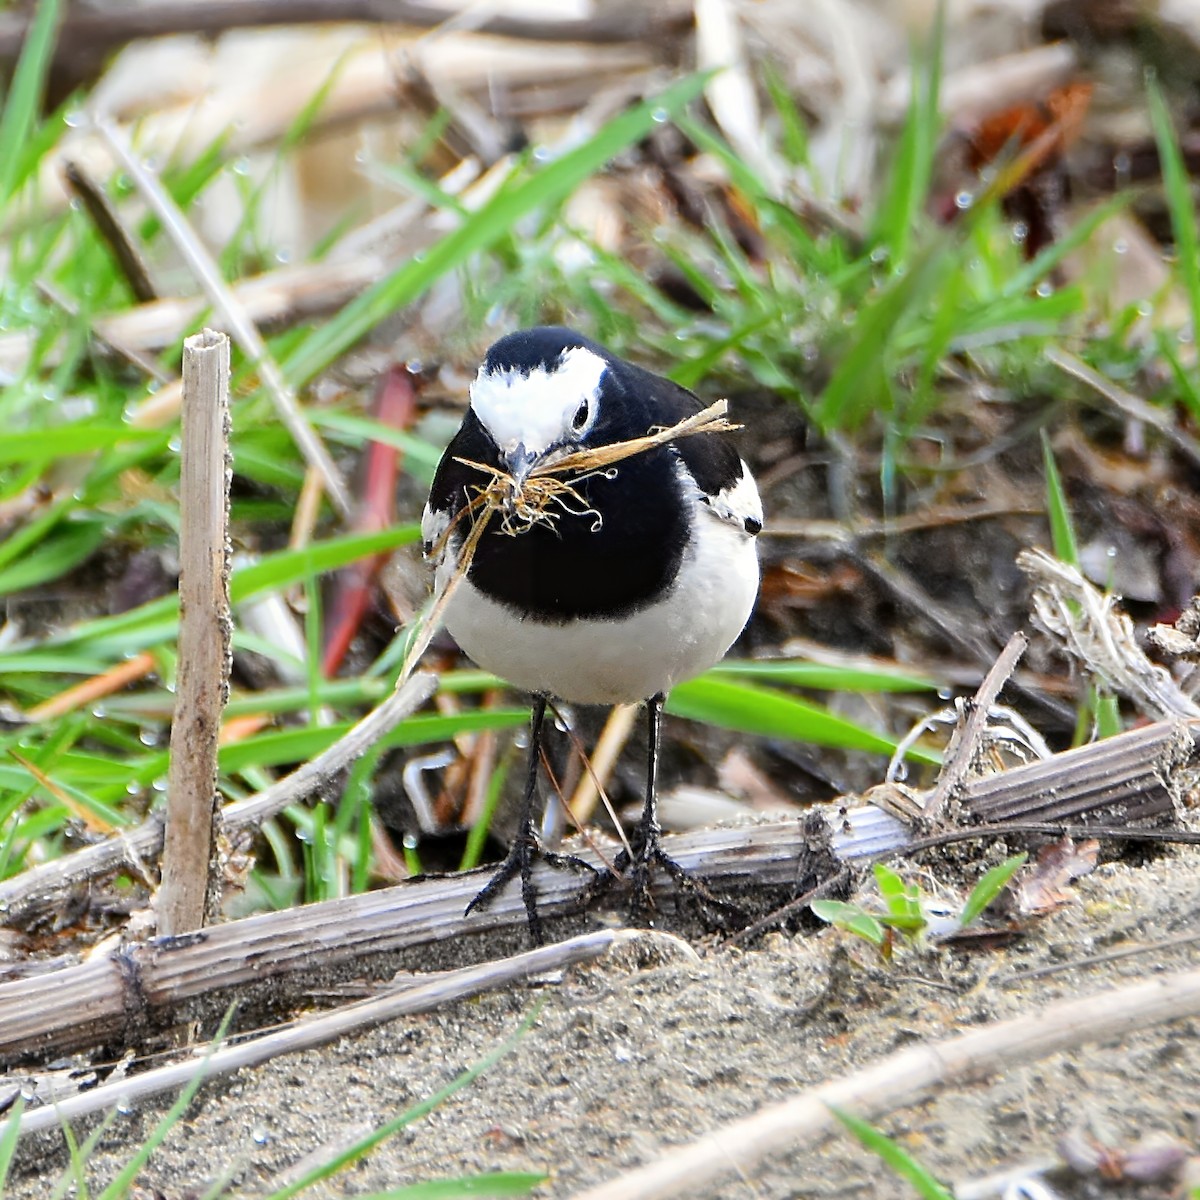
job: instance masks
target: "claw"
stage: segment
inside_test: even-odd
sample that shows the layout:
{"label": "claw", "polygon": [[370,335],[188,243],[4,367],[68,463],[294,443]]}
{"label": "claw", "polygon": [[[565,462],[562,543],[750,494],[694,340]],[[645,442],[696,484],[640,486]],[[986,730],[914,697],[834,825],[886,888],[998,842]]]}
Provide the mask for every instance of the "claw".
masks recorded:
{"label": "claw", "polygon": [[544,945],[544,934],[538,906],[538,892],[533,880],[533,865],[539,858],[554,869],[589,872],[594,876],[598,874],[592,865],[577,857],[544,850],[535,834],[529,834],[516,837],[508,854],[492,877],[468,905],[464,915],[469,915],[476,910],[486,910],[507,884],[519,874],[521,882],[521,892],[531,939],[535,945]]}

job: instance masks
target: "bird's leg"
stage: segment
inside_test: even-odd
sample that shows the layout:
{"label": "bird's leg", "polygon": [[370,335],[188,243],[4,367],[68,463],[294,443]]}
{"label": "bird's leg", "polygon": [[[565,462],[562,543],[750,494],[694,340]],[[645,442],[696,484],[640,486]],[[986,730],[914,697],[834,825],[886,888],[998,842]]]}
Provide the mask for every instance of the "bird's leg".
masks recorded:
{"label": "bird's leg", "polygon": [[635,923],[644,923],[654,906],[649,887],[653,868],[657,866],[669,875],[679,892],[690,895],[708,915],[722,925],[741,916],[738,908],[714,895],[702,880],[691,875],[662,849],[657,800],[657,782],[662,720],[665,697],[661,692],[647,701],[648,762],[645,800],[642,815],[632,834],[630,851],[622,851],[614,861],[613,872],[607,879],[617,876],[627,878],[631,887],[629,917]]}
{"label": "bird's leg", "polygon": [[664,869],[679,887],[686,888],[694,884],[682,867],[661,849],[661,827],[658,816],[657,783],[663,709],[666,697],[661,692],[647,700],[647,734],[648,756],[646,791],[642,815],[632,834],[631,855],[622,851],[614,865],[619,872],[628,872],[632,890],[630,914],[635,921],[645,916],[653,906],[649,891],[652,867],[657,865]]}
{"label": "bird's leg", "polygon": [[519,875],[529,931],[533,942],[540,946],[544,940],[540,916],[537,909],[537,890],[532,878],[533,864],[539,856],[554,868],[595,871],[590,865],[577,857],[544,851],[535,829],[534,812],[538,768],[541,755],[541,743],[547,699],[546,695],[534,695],[532,707],[529,762],[517,833],[506,857],[490,880],[468,905],[466,916],[476,909],[485,910],[510,880]]}

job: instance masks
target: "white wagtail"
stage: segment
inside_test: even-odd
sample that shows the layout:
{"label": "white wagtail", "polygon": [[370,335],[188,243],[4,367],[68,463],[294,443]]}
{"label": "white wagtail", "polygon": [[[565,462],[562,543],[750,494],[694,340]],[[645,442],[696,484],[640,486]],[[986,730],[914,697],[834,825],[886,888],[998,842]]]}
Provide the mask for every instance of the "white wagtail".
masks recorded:
{"label": "white wagtail", "polygon": [[[494,512],[445,611],[446,626],[464,651],[479,665],[533,695],[530,755],[518,832],[506,860],[468,908],[483,907],[518,873],[532,936],[541,939],[531,867],[539,855],[556,866],[583,866],[578,861],[542,851],[535,831],[533,809],[543,721],[549,696],[579,704],[647,703],[649,764],[643,815],[631,838],[632,859],[622,851],[614,867],[631,878],[635,909],[647,907],[650,868],[655,863],[684,883],[683,871],[662,851],[655,793],[662,711],[667,690],[717,663],[746,625],[760,581],[755,537],[762,529],[762,507],[754,480],[725,433],[692,434],[625,458],[607,469],[572,478],[573,503],[556,511],[554,522],[535,522],[515,534],[504,532],[501,512]],[[466,526],[455,518],[487,480],[470,462],[503,470],[519,485],[537,465],[667,428],[702,410],[703,404],[687,389],[620,358],[589,339],[562,327],[539,327],[507,335],[491,346],[470,388],[470,409],[439,463],[421,523],[426,553],[436,552],[439,585],[455,572]]]}

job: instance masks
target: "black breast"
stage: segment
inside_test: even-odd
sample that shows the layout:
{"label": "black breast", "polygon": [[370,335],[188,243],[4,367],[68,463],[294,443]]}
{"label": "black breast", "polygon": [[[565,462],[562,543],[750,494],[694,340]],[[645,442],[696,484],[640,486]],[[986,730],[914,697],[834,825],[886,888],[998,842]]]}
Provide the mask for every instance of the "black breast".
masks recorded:
{"label": "black breast", "polygon": [[[612,480],[598,475],[574,484],[584,504],[566,498],[570,507],[595,510],[581,515],[550,507],[560,514],[553,527],[540,523],[515,536],[502,533],[499,514],[494,514],[477,547],[468,575],[472,583],[491,598],[544,621],[621,617],[662,596],[673,585],[689,536],[689,521],[671,450],[664,448],[626,458],[609,469],[618,472]],[[497,449],[471,412],[440,463],[429,497],[434,508],[456,512],[488,477],[453,460],[457,457],[495,464]]]}

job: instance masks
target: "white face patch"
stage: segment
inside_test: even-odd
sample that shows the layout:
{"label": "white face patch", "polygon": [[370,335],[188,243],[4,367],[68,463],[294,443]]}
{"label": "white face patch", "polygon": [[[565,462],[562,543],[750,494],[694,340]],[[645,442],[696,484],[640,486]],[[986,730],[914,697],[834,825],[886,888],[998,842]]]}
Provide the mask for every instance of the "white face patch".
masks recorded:
{"label": "white face patch", "polygon": [[520,443],[532,454],[541,454],[557,442],[577,440],[585,435],[597,419],[599,383],[608,364],[600,357],[584,347],[573,347],[564,352],[558,364],[549,371],[539,368],[526,375],[517,370],[488,374],[482,368],[470,387],[471,407],[503,453],[511,453]]}

